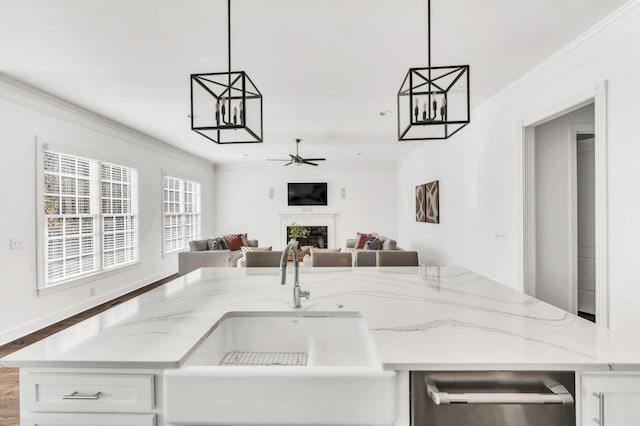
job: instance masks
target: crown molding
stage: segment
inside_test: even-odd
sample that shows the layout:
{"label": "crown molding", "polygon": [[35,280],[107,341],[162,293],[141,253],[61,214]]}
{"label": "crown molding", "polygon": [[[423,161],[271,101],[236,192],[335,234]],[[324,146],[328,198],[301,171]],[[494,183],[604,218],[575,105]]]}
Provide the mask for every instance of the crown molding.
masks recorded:
{"label": "crown molding", "polygon": [[161,149],[173,157],[178,156],[189,161],[195,161],[213,167],[214,163],[188,152],[147,134],[72,103],[64,99],[37,88],[4,73],[0,72],[0,99],[26,107],[65,121],[133,144],[140,147],[153,150]]}
{"label": "crown molding", "polygon": [[[600,56],[613,45],[618,45],[622,42],[630,39],[630,34],[637,34],[638,22],[640,18],[640,0],[631,0],[622,6],[561,48],[542,62],[532,68],[523,75],[505,87],[497,93],[475,108],[472,114],[476,121],[480,121],[496,113],[509,107],[511,103],[519,101],[520,96],[512,96],[520,90],[526,90],[525,84],[536,79],[544,80],[544,72],[549,68],[559,65],[562,60],[568,60],[570,65],[581,63],[590,58]],[[580,49],[586,47],[585,54],[571,62],[570,56],[576,54]],[[541,81],[530,92],[545,82]]]}

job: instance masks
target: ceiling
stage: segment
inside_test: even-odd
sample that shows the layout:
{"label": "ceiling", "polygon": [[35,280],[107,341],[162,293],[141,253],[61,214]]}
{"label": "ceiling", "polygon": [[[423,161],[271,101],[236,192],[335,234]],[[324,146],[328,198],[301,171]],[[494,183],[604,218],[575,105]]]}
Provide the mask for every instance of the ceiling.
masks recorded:
{"label": "ceiling", "polygon": [[[18,79],[216,163],[237,163],[285,156],[294,150],[296,136],[305,140],[300,147],[303,156],[325,156],[329,161],[386,162],[397,160],[423,142],[396,142],[396,93],[409,66],[426,66],[426,0],[232,0],[232,69],[246,71],[264,96],[264,144],[218,146],[189,130],[189,74],[227,70],[226,28],[226,0],[0,0],[0,71]],[[437,65],[471,64],[471,105],[477,106],[622,5],[627,0],[432,0],[432,64]],[[387,116],[379,116],[384,109],[392,112]],[[283,167],[274,161],[271,167]]]}

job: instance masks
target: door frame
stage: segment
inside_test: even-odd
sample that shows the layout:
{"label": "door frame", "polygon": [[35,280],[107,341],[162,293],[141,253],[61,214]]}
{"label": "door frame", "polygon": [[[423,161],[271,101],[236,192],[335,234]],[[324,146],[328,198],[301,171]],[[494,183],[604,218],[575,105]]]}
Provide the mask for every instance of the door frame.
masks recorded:
{"label": "door frame", "polygon": [[[517,165],[518,169],[518,209],[517,209],[519,229],[519,283],[522,290],[529,295],[536,297],[536,261],[535,170],[535,127],[539,125],[593,103],[595,119],[594,130],[595,180],[595,202],[596,206],[595,219],[596,248],[595,255],[596,271],[595,275],[596,301],[596,325],[609,329],[608,272],[607,190],[607,81],[605,80],[595,86],[582,91],[558,103],[547,106],[544,110],[521,121],[518,125]],[[577,285],[575,301],[577,305]]]}

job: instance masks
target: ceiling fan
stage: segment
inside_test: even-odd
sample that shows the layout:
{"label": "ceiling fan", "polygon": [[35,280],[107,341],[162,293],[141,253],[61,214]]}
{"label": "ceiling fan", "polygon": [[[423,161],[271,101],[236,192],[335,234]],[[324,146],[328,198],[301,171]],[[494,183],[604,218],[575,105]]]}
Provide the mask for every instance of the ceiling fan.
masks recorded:
{"label": "ceiling fan", "polygon": [[326,161],[326,158],[304,158],[299,155],[299,149],[298,151],[299,144],[303,139],[296,139],[296,154],[289,154],[290,158],[288,159],[268,159],[268,161],[286,161],[287,163],[283,165],[286,166],[293,164],[301,165],[302,164],[306,164],[315,166],[319,166],[313,161]]}

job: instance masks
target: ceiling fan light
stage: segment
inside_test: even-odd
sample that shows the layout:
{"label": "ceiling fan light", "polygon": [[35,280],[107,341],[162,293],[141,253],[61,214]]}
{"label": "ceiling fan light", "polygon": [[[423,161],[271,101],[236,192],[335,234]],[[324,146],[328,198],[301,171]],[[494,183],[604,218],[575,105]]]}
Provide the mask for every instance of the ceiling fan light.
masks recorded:
{"label": "ceiling fan light", "polygon": [[[326,161],[326,158],[306,158],[302,157],[299,153],[299,145],[302,140],[300,139],[296,139],[296,151],[295,155],[293,154],[289,154],[290,159],[292,160],[287,163],[283,166],[287,166],[295,163],[298,167],[303,164],[306,164],[314,166],[319,166],[312,161]],[[271,159],[267,159],[267,161],[289,161],[287,160]]]}

